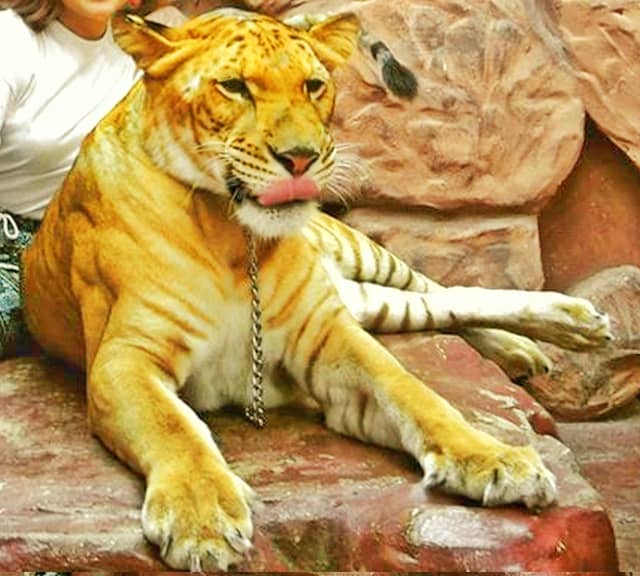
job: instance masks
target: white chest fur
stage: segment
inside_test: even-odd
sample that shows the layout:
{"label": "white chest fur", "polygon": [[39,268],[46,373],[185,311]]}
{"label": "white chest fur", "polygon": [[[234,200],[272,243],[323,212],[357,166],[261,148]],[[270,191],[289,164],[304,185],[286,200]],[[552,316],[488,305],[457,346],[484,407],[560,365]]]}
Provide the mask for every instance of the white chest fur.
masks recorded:
{"label": "white chest fur", "polygon": [[[195,343],[190,372],[180,395],[197,411],[212,411],[227,405],[246,406],[251,402],[252,349],[251,342],[252,321],[249,302],[239,300],[226,303],[223,309],[217,315],[218,321],[207,340]],[[285,403],[290,397],[290,383],[280,368],[280,363],[285,347],[285,335],[280,331],[269,330],[263,327],[263,381],[265,406],[272,407]]]}

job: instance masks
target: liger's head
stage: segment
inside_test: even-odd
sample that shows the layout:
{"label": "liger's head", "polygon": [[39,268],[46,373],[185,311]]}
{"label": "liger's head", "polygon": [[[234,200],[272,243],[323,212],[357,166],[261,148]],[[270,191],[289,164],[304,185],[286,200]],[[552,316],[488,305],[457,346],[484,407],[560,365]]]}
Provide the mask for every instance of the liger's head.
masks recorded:
{"label": "liger's head", "polygon": [[348,59],[357,41],[360,27],[355,16],[348,14],[333,17],[307,30],[293,28],[266,16],[235,10],[222,10],[203,15],[178,28],[164,28],[132,16],[116,28],[119,44],[133,56],[144,71],[147,96],[145,104],[150,121],[145,124],[147,149],[154,161],[173,176],[191,186],[228,196],[241,223],[262,237],[276,237],[297,230],[315,210],[319,198],[334,191],[342,176],[336,161],[336,147],[327,129],[336,97],[331,72]]}

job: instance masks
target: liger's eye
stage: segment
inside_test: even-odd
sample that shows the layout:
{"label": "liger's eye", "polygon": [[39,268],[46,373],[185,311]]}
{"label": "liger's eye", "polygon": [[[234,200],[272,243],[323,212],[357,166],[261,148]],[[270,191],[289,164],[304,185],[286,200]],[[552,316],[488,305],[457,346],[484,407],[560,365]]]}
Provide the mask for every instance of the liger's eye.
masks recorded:
{"label": "liger's eye", "polygon": [[326,85],[324,81],[316,78],[312,78],[305,81],[304,86],[305,91],[308,96],[312,99],[319,99],[324,93],[326,89]]}
{"label": "liger's eye", "polygon": [[251,97],[250,92],[246,84],[243,80],[235,78],[217,82],[216,86],[223,95],[231,99],[247,99]]}

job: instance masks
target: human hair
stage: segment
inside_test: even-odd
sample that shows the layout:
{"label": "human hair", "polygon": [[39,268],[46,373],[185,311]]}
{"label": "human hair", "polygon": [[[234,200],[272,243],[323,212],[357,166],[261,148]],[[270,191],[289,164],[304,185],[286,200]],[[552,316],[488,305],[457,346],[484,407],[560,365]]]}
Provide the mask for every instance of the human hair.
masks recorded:
{"label": "human hair", "polygon": [[35,31],[39,31],[46,27],[57,15],[61,4],[61,0],[0,0],[0,9],[11,9],[17,13],[29,27]]}
{"label": "human hair", "polygon": [[[53,20],[58,16],[60,8],[62,4],[62,0],[0,0],[0,10],[5,9],[11,9],[19,15],[28,26],[37,32],[42,30]],[[152,11],[155,7],[157,0],[133,0],[122,10],[125,12],[131,12],[144,15]]]}

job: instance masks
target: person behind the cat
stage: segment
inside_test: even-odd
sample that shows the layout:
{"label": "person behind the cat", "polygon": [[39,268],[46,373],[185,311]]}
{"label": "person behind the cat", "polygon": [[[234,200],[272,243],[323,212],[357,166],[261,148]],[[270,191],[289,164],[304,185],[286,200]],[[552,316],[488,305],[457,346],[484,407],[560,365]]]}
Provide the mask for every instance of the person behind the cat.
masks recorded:
{"label": "person behind the cat", "polygon": [[139,74],[131,57],[123,52],[113,40],[109,23],[112,15],[127,5],[133,8],[140,0],[0,0],[0,358],[4,358],[18,347],[25,335],[20,312],[20,254],[35,232],[47,206],[74,162],[82,140],[105,114],[126,94]]}

